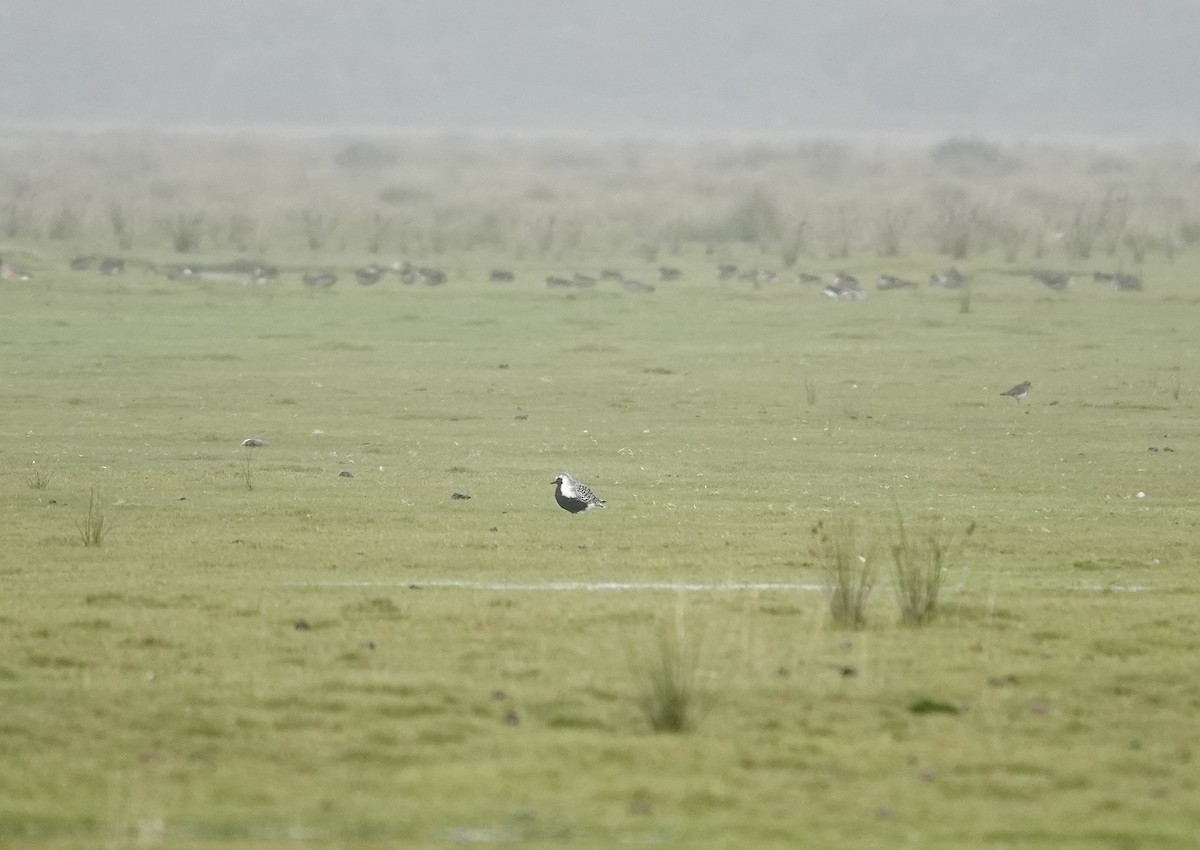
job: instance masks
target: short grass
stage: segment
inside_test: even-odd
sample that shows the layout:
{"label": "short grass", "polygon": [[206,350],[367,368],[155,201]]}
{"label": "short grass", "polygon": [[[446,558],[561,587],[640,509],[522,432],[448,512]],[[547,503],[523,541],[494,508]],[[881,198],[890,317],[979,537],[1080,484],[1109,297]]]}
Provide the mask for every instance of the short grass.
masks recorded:
{"label": "short grass", "polygon": [[[490,258],[464,257],[448,286],[304,289],[292,274],[264,288],[182,285],[135,273],[113,282],[79,278],[49,255],[38,278],[0,287],[5,438],[0,448],[0,842],[6,846],[382,846],[438,844],[992,848],[1191,848],[1200,829],[1197,531],[1200,297],[1195,256],[1147,266],[1148,292],[1126,295],[1084,285],[1052,297],[1001,267],[975,266],[970,313],[952,292],[878,293],[865,303],[832,303],[796,283],[756,289],[716,283],[700,244],[680,250],[684,279],[643,297],[607,287],[564,295],[541,286],[548,267],[523,262],[512,285],[485,283]],[[816,522],[853,521],[858,539],[884,558],[898,512],[977,528],[944,577],[937,619],[920,629],[904,628],[884,569],[861,630],[833,629],[823,593],[798,589],[591,592],[487,589],[472,584],[583,582],[822,585],[810,535]],[[655,734],[641,712],[637,668],[679,606],[705,636],[696,675],[711,700],[701,723],[685,734]],[[551,479],[564,469],[592,485],[609,508],[573,517],[555,507]],[[75,527],[95,491],[108,529],[101,546],[83,546]],[[255,435],[270,443],[254,452],[251,490],[241,441]],[[1019,406],[998,394],[1025,378],[1035,389]],[[42,490],[28,485],[31,460],[55,472]],[[882,262],[840,260],[867,281]],[[909,268],[938,268],[939,258],[908,257]]]}

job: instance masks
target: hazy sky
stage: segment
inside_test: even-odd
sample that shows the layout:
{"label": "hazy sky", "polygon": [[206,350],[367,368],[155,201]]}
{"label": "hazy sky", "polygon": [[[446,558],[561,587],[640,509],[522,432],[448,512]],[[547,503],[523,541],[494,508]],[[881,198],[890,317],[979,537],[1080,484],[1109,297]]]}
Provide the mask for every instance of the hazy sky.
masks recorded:
{"label": "hazy sky", "polygon": [[1195,139],[1200,133],[1200,4],[1192,0],[872,0],[736,0],[56,0],[0,0],[0,123],[127,126],[288,125],[340,128],[574,130],[622,133],[653,131],[778,133],[903,132],[998,134],[1114,134]]}

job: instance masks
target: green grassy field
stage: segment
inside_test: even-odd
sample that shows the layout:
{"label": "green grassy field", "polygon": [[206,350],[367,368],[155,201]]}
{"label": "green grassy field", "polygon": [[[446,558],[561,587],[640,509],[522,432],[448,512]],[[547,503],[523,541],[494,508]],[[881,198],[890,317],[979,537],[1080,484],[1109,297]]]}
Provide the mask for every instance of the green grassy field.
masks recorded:
{"label": "green grassy field", "polygon": [[[7,847],[522,845],[920,848],[1193,848],[1199,829],[1197,564],[1200,560],[1196,462],[1200,422],[1200,263],[1192,253],[1147,259],[1145,293],[1118,293],[1085,279],[1057,295],[993,254],[960,263],[975,279],[967,313],[955,292],[873,292],[866,303],[831,303],[812,285],[718,283],[700,244],[670,256],[684,278],[639,296],[606,284],[566,294],[545,289],[544,275],[616,265],[647,279],[656,262],[602,253],[532,260],[476,251],[443,256],[447,286],[305,289],[292,269],[266,287],[176,283],[138,269],[111,280],[68,272],[62,247],[21,246],[35,279],[0,282],[0,359],[4,414],[0,462],[0,843]],[[922,628],[901,625],[888,560],[899,517],[976,530],[950,563],[940,617]],[[689,733],[654,733],[638,704],[662,632],[682,625],[709,708]],[[850,522],[880,578],[859,631],[832,625],[814,524]],[[923,280],[947,258],[914,252],[898,258],[804,258],[822,276],[844,266],[869,284],[883,270]],[[607,509],[573,517],[554,505],[552,479],[566,469],[608,499]],[[104,520],[102,543],[85,547],[81,533],[93,492]],[[503,286],[485,281],[492,264],[511,265],[518,280]],[[1018,405],[999,394],[1025,378],[1034,390]],[[757,260],[753,246],[724,247],[746,266]],[[255,435],[270,443],[251,454],[239,444]]]}

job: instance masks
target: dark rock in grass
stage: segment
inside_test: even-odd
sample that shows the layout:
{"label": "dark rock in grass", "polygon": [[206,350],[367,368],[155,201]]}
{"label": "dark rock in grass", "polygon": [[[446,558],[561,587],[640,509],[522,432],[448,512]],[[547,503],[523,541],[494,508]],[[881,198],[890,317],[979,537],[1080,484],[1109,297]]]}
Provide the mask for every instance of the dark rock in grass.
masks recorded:
{"label": "dark rock in grass", "polygon": [[507,693],[502,689],[496,689],[492,692],[491,697],[493,700],[500,701],[506,700],[508,697]]}
{"label": "dark rock in grass", "polygon": [[455,492],[451,494],[451,500],[468,500],[472,497],[468,494],[459,492]]}
{"label": "dark rock in grass", "polygon": [[352,472],[346,470],[342,470],[344,471],[339,472],[339,477],[344,478],[350,478],[354,477]]}
{"label": "dark rock in grass", "polygon": [[518,713],[515,709],[511,709],[505,713],[504,722],[508,725],[515,726],[520,724],[520,717]]}
{"label": "dark rock in grass", "polygon": [[852,665],[839,665],[837,668],[842,677],[851,678],[857,676],[858,672],[857,668]]}
{"label": "dark rock in grass", "polygon": [[311,629],[311,625],[305,620],[301,619],[302,620],[297,620],[294,624],[294,629],[298,631],[307,631]]}

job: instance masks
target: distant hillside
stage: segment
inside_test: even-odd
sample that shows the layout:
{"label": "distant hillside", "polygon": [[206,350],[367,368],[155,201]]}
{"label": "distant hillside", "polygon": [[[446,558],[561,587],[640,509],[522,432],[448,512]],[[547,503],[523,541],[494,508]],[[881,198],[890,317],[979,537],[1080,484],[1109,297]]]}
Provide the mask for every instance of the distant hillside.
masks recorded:
{"label": "distant hillside", "polygon": [[1200,4],[1179,0],[1152,0],[1148,3],[1012,0],[1000,3],[929,0],[826,3],[755,0],[734,3],[674,0],[510,0],[360,0],[208,0],[198,3],[145,0],[7,0],[0,8],[0,120],[12,123],[245,124],[661,131],[833,132],[892,131],[1193,135],[1200,130],[1200,53],[1193,42],[1200,29]]}

